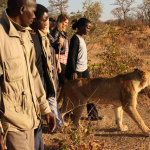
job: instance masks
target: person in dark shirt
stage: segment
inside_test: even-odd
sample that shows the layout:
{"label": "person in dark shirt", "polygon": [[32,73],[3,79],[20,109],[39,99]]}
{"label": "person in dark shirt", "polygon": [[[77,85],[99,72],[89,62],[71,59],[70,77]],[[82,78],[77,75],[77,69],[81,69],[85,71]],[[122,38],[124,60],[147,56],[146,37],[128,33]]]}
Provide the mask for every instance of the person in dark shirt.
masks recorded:
{"label": "person in dark shirt", "polygon": [[36,52],[36,66],[40,75],[40,77],[42,77],[44,73],[43,68],[43,64],[41,52],[42,52],[42,48],[39,37],[38,33],[33,33],[35,34],[31,34],[31,35],[34,45]]}
{"label": "person in dark shirt", "polygon": [[[31,26],[32,30],[31,35],[33,42],[35,46],[36,60],[36,65],[40,75],[44,88],[46,92],[47,99],[49,103],[51,110],[55,116],[56,118],[57,128],[56,126],[55,133],[58,129],[58,128],[62,126],[63,122],[62,117],[59,111],[57,106],[57,102],[56,98],[58,86],[58,79],[56,66],[55,55],[53,47],[51,46],[51,42],[54,42],[50,34],[49,36],[49,21],[48,10],[43,5],[37,4],[37,8],[35,12],[35,14],[36,18]],[[38,144],[39,143],[35,143],[35,149],[42,150]],[[37,133],[35,130],[35,134]]]}
{"label": "person in dark shirt", "polygon": [[54,28],[56,23],[56,20],[55,19],[51,17],[50,19],[49,17],[49,24],[50,22],[49,29],[51,32]]}
{"label": "person in dark shirt", "polygon": [[55,48],[56,56],[56,58],[58,62],[58,70],[59,84],[61,88],[65,83],[66,79],[65,75],[65,71],[67,62],[69,49],[69,45],[68,38],[66,32],[69,21],[69,17],[65,14],[60,14],[57,18],[56,24],[54,29],[51,32],[51,34],[55,41],[55,43],[53,47]]}

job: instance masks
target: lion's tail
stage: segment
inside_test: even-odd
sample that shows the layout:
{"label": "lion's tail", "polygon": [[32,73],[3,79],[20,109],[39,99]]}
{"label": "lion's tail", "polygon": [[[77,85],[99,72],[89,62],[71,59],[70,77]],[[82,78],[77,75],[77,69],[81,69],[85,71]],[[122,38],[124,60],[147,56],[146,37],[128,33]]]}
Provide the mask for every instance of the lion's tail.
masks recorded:
{"label": "lion's tail", "polygon": [[62,86],[58,95],[57,100],[58,105],[62,104],[64,99],[65,99],[65,87],[68,81],[66,78],[64,81],[64,85]]}

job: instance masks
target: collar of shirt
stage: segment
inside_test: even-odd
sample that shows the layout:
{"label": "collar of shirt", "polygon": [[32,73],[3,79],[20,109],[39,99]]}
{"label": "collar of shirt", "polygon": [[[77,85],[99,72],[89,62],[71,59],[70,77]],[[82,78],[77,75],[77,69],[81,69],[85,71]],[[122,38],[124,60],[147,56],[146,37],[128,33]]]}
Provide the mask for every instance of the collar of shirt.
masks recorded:
{"label": "collar of shirt", "polygon": [[46,37],[47,35],[47,33],[45,33],[40,30],[38,30],[38,31],[42,37]]}
{"label": "collar of shirt", "polygon": [[42,38],[46,40],[44,41],[46,41],[48,45],[47,45],[49,48],[49,43],[50,45],[48,35],[47,33],[44,33],[40,30],[38,30]]}
{"label": "collar of shirt", "polygon": [[6,9],[4,12],[3,10],[2,18],[4,18],[5,22],[9,25],[10,29],[9,27],[9,34],[8,32],[9,36],[13,36],[20,37],[19,32],[18,31],[22,32],[21,31],[31,30],[31,28],[29,27],[24,27],[20,25],[15,22],[8,16],[7,11]]}

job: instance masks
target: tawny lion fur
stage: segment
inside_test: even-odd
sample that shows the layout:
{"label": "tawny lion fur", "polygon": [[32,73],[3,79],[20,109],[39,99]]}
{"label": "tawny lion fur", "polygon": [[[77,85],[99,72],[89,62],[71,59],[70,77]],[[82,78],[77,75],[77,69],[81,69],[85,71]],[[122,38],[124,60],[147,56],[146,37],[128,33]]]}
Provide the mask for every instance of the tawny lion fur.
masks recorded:
{"label": "tawny lion fur", "polygon": [[137,96],[140,91],[146,87],[150,86],[150,72],[136,69],[133,72],[121,75],[111,78],[94,78],[78,79],[70,81],[67,82],[62,89],[60,93],[60,95],[58,99],[59,101],[64,97],[65,97],[64,101],[63,101],[61,109],[61,113],[65,113],[71,111],[69,110],[73,110],[73,121],[74,125],[78,126],[79,124],[78,123],[80,118],[82,114],[83,109],[86,105],[86,104],[91,102],[97,104],[112,104],[114,105],[116,109],[115,113],[117,126],[117,130],[124,131],[128,130],[127,126],[122,124],[123,116],[123,110],[135,121],[139,128],[143,131],[144,135],[149,136],[150,134],[150,130],[145,124],[143,120],[139,114],[136,108],[137,102]]}

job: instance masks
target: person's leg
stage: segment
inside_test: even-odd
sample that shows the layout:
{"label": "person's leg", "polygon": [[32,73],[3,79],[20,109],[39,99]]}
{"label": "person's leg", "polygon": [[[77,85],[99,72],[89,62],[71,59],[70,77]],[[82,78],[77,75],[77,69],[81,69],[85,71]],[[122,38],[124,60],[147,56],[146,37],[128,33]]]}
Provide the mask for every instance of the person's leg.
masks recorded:
{"label": "person's leg", "polygon": [[[95,104],[91,103],[89,103],[87,104],[87,108],[88,118],[91,120],[98,120],[98,112],[96,107]],[[88,69],[83,72],[78,73],[79,77],[78,75],[78,78],[90,78],[89,70]]]}
{"label": "person's leg", "polygon": [[38,128],[34,130],[34,150],[44,150],[44,148],[42,136],[42,126],[39,126]]}
{"label": "person's leg", "polygon": [[27,131],[20,131],[16,132],[10,131],[8,132],[6,138],[6,142],[7,150],[34,150],[34,130],[31,130]]}
{"label": "person's leg", "polygon": [[76,72],[79,79],[80,78],[84,78],[82,77],[83,75],[82,74],[84,73],[81,72]]}
{"label": "person's leg", "polygon": [[58,74],[59,81],[59,85],[61,88],[64,84],[65,80],[65,73],[66,65],[65,65],[61,63],[60,62],[61,68],[61,72],[62,73]]}
{"label": "person's leg", "polygon": [[63,120],[60,112],[58,108],[57,101],[56,97],[49,97],[48,99],[49,105],[53,114],[54,114],[56,118],[56,122],[57,126],[55,131],[57,131],[57,129],[63,125]]}
{"label": "person's leg", "polygon": [[83,72],[82,73],[82,78],[90,78],[90,74],[88,69]]}

